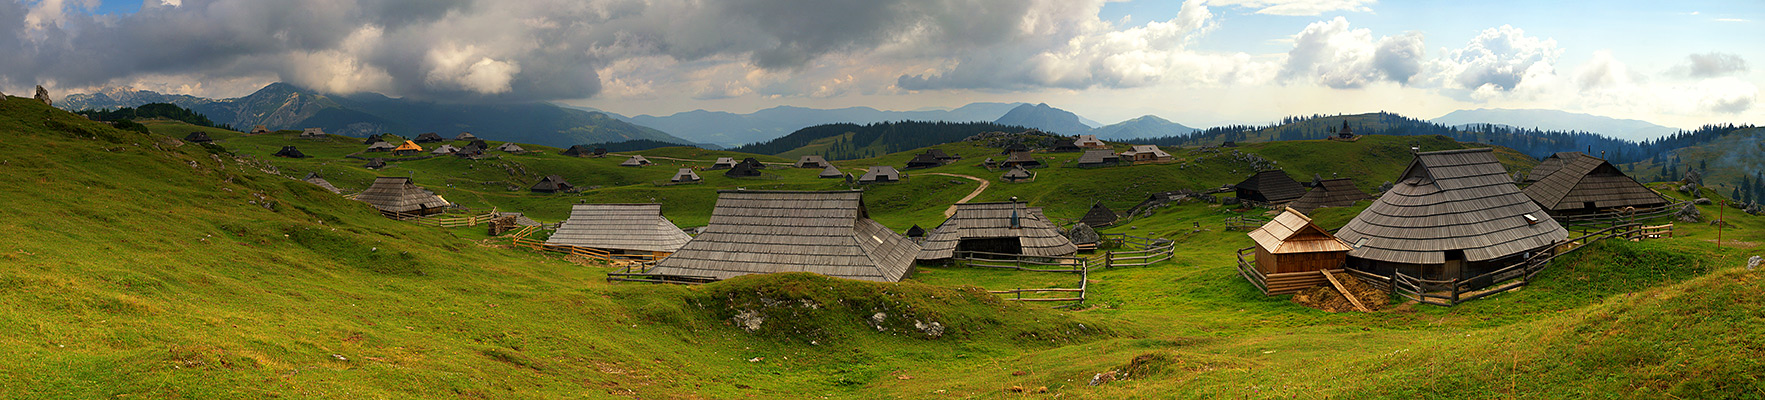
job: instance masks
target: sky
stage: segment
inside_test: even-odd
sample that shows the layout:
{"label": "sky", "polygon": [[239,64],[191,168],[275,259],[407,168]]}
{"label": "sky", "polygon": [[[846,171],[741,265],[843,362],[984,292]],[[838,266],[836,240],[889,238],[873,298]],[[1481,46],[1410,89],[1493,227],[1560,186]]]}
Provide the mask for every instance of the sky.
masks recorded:
{"label": "sky", "polygon": [[887,110],[952,108],[973,102],[1043,102],[1107,124],[1150,114],[1191,126],[1271,122],[1283,116],[1388,111],[1427,120],[1460,109],[1493,108],[1551,109],[1646,121],[1683,129],[1709,123],[1765,123],[1759,88],[1765,84],[1765,1],[1657,1],[1063,0],[0,0],[0,91],[17,95],[38,84],[58,95],[120,87],[221,98],[242,96],[277,80],[332,93],[375,92],[397,97],[450,102],[548,101],[627,114],[664,115],[698,109],[743,113],[779,106],[826,108],[865,106]]}

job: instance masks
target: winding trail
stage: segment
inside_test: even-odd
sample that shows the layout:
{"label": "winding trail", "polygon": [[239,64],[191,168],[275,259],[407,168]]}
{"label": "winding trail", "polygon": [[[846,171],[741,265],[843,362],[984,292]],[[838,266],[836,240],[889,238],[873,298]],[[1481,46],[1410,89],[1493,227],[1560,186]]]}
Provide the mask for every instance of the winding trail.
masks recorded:
{"label": "winding trail", "polygon": [[[980,183],[979,187],[965,197],[956,202],[956,204],[966,203],[973,199],[979,195],[990,186],[990,181],[972,176],[946,173],[926,172],[919,175],[935,175],[964,178],[975,181]],[[956,206],[952,205],[943,213],[947,218],[953,216],[956,210]]]}

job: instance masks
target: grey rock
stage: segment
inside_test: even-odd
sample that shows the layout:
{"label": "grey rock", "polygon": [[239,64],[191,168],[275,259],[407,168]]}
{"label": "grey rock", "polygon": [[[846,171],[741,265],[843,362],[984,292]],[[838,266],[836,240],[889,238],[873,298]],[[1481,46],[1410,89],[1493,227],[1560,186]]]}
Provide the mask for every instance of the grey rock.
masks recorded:
{"label": "grey rock", "polygon": [[764,318],[762,314],[757,311],[751,310],[744,310],[735,315],[732,319],[738,326],[749,332],[757,331],[762,325]]}
{"label": "grey rock", "polygon": [[1066,236],[1071,242],[1080,244],[1089,243],[1096,243],[1100,242],[1100,236],[1093,228],[1082,222],[1076,224],[1068,231]]}
{"label": "grey rock", "polygon": [[1701,212],[1692,204],[1688,204],[1684,207],[1675,213],[1676,218],[1683,222],[1693,223],[1702,221]]}
{"label": "grey rock", "polygon": [[49,92],[46,89],[39,85],[37,85],[35,89],[35,93],[34,99],[42,102],[46,105],[52,105],[52,101],[50,98]]}
{"label": "grey rock", "polygon": [[1762,256],[1754,256],[1749,259],[1747,265],[1747,270],[1754,270],[1759,267],[1762,261]]}
{"label": "grey rock", "polygon": [[1707,198],[1699,198],[1693,200],[1693,204],[1700,205],[1707,205],[1712,204],[1712,201]]}

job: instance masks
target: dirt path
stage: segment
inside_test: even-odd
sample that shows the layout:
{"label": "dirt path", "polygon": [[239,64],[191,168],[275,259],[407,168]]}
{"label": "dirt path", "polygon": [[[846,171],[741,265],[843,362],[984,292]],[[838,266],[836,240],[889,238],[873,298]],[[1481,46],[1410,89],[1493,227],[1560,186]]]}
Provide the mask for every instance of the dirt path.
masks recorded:
{"label": "dirt path", "polygon": [[[969,179],[980,183],[979,187],[965,197],[956,202],[956,204],[966,203],[975,198],[990,186],[990,181],[976,177],[965,175],[942,173],[927,172],[919,175],[934,175],[956,177]],[[954,215],[957,206],[952,205],[943,213],[947,218]]]}

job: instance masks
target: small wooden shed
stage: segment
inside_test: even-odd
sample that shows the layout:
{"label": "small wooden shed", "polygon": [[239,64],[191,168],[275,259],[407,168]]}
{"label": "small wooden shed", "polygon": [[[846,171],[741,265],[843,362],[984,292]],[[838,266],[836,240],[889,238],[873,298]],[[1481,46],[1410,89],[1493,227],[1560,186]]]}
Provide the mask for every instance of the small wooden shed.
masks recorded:
{"label": "small wooden shed", "polygon": [[830,165],[824,158],[823,156],[817,155],[805,155],[800,157],[794,166],[797,168],[824,168]]}
{"label": "small wooden shed", "polygon": [[593,150],[583,145],[574,145],[562,152],[562,155],[578,157],[588,157],[593,155]]}
{"label": "small wooden shed", "polygon": [[1273,203],[1282,203],[1300,198],[1306,193],[1306,189],[1298,182],[1286,174],[1283,170],[1276,169],[1257,172],[1234,186],[1236,196],[1243,200]]}
{"label": "small wooden shed", "polygon": [[858,182],[862,184],[875,183],[881,183],[898,182],[906,177],[892,166],[872,166],[867,170],[863,176],[858,179]]}
{"label": "small wooden shed", "polygon": [[654,164],[641,155],[633,155],[627,160],[621,163],[620,166],[639,167]]}
{"label": "small wooden shed", "polygon": [[714,170],[732,169],[736,166],[737,162],[733,157],[720,157],[715,160],[713,164],[709,169]]}
{"label": "small wooden shed", "polygon": [[533,192],[544,193],[553,193],[567,191],[575,187],[569,183],[561,175],[548,175],[529,189]]}
{"label": "small wooden shed", "polygon": [[1266,224],[1249,232],[1248,236],[1256,242],[1256,268],[1265,274],[1304,272],[1339,269],[1344,266],[1350,246],[1327,231],[1315,225],[1310,218],[1299,212],[1289,208]]}
{"label": "small wooden shed", "polygon": [[393,150],[394,154],[405,155],[419,153],[423,151],[423,148],[414,142],[408,140]]}
{"label": "small wooden shed", "polygon": [[305,158],[306,156],[294,146],[290,145],[282,147],[278,152],[273,154],[273,156],[291,158]]}
{"label": "small wooden shed", "polygon": [[698,182],[702,180],[691,168],[679,168],[676,175],[671,178],[671,182],[678,183]]}
{"label": "small wooden shed", "polygon": [[191,133],[184,138],[185,141],[196,143],[209,143],[213,141],[206,132],[196,131]]}

